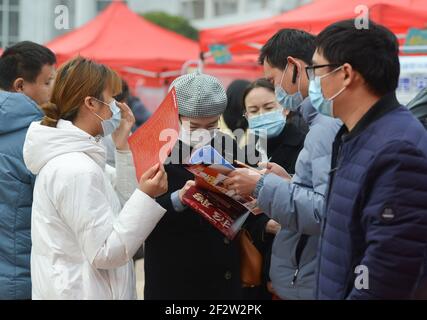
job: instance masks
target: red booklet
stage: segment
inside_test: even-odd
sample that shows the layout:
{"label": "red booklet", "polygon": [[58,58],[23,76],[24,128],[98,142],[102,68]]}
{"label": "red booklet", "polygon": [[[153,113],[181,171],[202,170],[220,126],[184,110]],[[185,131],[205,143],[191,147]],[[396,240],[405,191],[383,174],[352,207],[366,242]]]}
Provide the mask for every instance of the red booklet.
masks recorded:
{"label": "red booklet", "polygon": [[129,138],[128,142],[133,155],[138,181],[143,173],[157,163],[164,163],[178,139],[179,133],[179,122],[178,109],[175,89],[173,88],[152,116]]}
{"label": "red booklet", "polygon": [[210,190],[197,187],[192,187],[183,195],[183,200],[185,204],[201,215],[211,223],[215,227],[225,235],[228,239],[232,240],[238,232],[250,213],[245,207],[221,193],[217,193]]}

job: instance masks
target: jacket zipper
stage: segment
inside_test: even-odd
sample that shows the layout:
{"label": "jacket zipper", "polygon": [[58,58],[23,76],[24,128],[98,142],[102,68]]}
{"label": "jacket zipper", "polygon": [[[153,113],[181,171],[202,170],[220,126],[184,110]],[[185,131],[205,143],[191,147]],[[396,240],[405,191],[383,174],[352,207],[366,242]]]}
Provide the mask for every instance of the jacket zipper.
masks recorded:
{"label": "jacket zipper", "polygon": [[[322,221],[321,232],[319,237],[319,241],[318,252],[320,254],[322,250],[322,244],[324,232],[326,228],[327,217],[326,212],[327,214],[327,208],[333,185],[335,175],[339,168],[341,164],[343,156],[342,155],[342,143],[341,143],[337,151],[337,155],[336,164],[331,170],[329,174],[329,186],[326,198],[325,199],[325,209],[324,216]],[[321,261],[320,256],[317,260],[317,270],[316,283],[318,284],[319,283],[320,271],[319,272],[320,268]],[[319,287],[320,286],[316,285],[316,291],[315,293],[317,299],[319,295],[318,291]]]}
{"label": "jacket zipper", "polygon": [[298,267],[295,272],[294,275],[293,279],[291,283],[292,286],[295,286],[296,280],[300,270],[299,267]]}
{"label": "jacket zipper", "polygon": [[294,273],[293,280],[291,281],[291,285],[294,287],[296,283],[297,278],[300,271],[300,263],[301,257],[306,246],[309,236],[304,234],[302,234],[299,240],[297,245],[295,254],[296,256],[296,261],[297,267]]}

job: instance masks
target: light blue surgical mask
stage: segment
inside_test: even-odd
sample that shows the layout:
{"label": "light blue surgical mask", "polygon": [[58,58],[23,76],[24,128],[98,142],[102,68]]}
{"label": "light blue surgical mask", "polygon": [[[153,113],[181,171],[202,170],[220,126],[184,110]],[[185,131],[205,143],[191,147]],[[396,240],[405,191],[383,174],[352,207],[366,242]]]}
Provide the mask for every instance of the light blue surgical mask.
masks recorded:
{"label": "light blue surgical mask", "polygon": [[321,82],[322,79],[327,77],[342,68],[341,66],[322,76],[317,76],[313,78],[315,79],[310,79],[309,90],[309,94],[310,100],[313,106],[318,112],[322,114],[330,117],[334,117],[333,106],[333,100],[343,92],[347,88],[344,87],[338,92],[331,97],[327,99],[324,96],[322,91]]}
{"label": "light blue surgical mask", "polygon": [[250,129],[256,132],[262,132],[264,129],[267,133],[267,138],[271,138],[279,136],[283,130],[286,124],[286,117],[283,113],[283,110],[278,110],[276,111],[270,112],[263,114],[251,117],[248,118],[249,128]]}
{"label": "light blue surgical mask", "polygon": [[106,103],[95,98],[94,99],[96,100],[108,106],[109,106],[110,109],[112,113],[112,117],[108,119],[102,119],[98,114],[94,113],[101,121],[101,123],[103,131],[103,136],[105,137],[110,135],[116,131],[120,125],[121,119],[121,111],[119,107],[117,105],[117,101],[113,99],[109,104]]}
{"label": "light blue surgical mask", "polygon": [[304,99],[301,93],[300,87],[301,83],[301,72],[299,72],[298,83],[298,91],[294,94],[289,94],[283,89],[282,84],[283,80],[288,68],[289,64],[289,62],[286,67],[284,72],[283,72],[280,84],[275,86],[275,92],[276,98],[280,105],[284,108],[291,111],[297,111]]}

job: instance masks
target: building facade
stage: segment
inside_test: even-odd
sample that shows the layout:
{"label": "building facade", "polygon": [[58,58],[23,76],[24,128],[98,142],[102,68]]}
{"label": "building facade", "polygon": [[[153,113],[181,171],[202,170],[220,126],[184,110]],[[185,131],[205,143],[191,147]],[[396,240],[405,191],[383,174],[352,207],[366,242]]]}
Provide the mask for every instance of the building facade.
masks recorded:
{"label": "building facade", "polygon": [[[22,40],[29,40],[44,44],[58,36],[84,24],[91,20],[101,11],[110,4],[112,0],[0,0],[0,47],[4,48]],[[267,18],[309,2],[311,0],[125,0],[129,7],[135,12],[142,13],[153,11],[164,11],[170,14],[182,16],[190,20],[193,25],[199,29],[210,28],[252,21],[263,18]]]}

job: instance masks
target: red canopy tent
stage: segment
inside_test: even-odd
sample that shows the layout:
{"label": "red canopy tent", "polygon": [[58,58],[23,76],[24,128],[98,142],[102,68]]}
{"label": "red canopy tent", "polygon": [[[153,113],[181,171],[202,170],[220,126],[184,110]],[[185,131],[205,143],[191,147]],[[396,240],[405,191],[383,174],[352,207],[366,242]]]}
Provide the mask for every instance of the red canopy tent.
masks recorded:
{"label": "red canopy tent", "polygon": [[260,47],[276,32],[282,28],[298,28],[316,34],[328,25],[339,20],[354,18],[360,14],[354,10],[360,5],[366,5],[369,10],[370,19],[386,26],[402,39],[410,27],[425,28],[427,25],[427,7],[426,0],[366,0],[362,2],[358,0],[316,0],[316,1],[280,15],[269,19],[265,19],[250,23],[220,28],[203,30],[200,36],[200,45],[202,52],[209,52],[209,45],[218,44],[227,45],[231,53],[257,53]]}
{"label": "red canopy tent", "polygon": [[197,59],[199,55],[199,48],[197,43],[180,35],[162,28],[145,20],[133,12],[120,0],[116,0],[94,19],[85,25],[53,40],[46,45],[56,53],[59,64],[78,55],[86,57],[108,65],[124,75],[129,80],[134,75],[144,78],[144,85],[153,86],[159,86],[179,75],[183,63],[190,59]]}
{"label": "red canopy tent", "polygon": [[203,65],[203,71],[208,74],[212,75],[220,79],[224,86],[228,87],[228,86],[233,80],[240,79],[244,79],[250,81],[255,80],[263,76],[262,67],[256,63],[255,63],[258,57],[258,54],[250,53],[252,54],[246,54],[232,55],[231,61],[225,64],[216,64],[213,57],[205,57]]}

